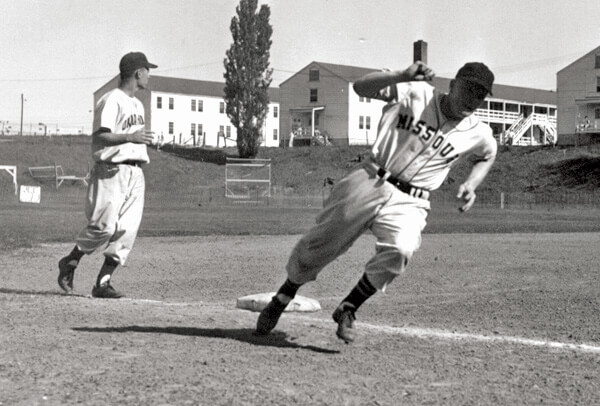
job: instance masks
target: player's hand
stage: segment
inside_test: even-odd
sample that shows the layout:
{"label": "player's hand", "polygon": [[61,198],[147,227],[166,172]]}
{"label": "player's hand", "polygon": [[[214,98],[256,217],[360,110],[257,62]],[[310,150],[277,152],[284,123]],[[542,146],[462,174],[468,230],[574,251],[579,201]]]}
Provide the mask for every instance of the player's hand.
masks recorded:
{"label": "player's hand", "polygon": [[143,129],[145,130],[140,130],[130,135],[130,142],[142,144],[150,145],[153,143],[154,137],[154,132],[150,131]]}
{"label": "player's hand", "polygon": [[419,60],[411,65],[405,70],[405,74],[407,74],[410,81],[428,81],[432,80],[435,75],[434,71],[430,68],[424,63]]}
{"label": "player's hand", "polygon": [[474,190],[468,183],[464,183],[459,186],[458,193],[456,197],[460,200],[464,202],[464,203],[459,209],[460,212],[465,212],[469,210],[473,205],[476,199],[476,195]]}

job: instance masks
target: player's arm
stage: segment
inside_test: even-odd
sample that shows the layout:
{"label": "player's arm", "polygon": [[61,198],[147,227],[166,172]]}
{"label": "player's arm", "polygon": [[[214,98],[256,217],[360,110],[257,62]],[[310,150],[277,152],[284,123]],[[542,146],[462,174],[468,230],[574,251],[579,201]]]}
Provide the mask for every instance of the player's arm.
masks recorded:
{"label": "player's arm", "polygon": [[464,203],[458,210],[462,212],[468,211],[474,204],[476,197],[475,191],[485,178],[493,165],[495,158],[494,157],[483,160],[478,160],[474,162],[469,175],[465,181],[459,186],[458,191],[457,198],[463,201]]}
{"label": "player's arm", "polygon": [[131,134],[115,133],[111,132],[111,130],[105,127],[102,127],[92,134],[92,143],[101,146],[106,146],[117,145],[129,142],[150,145],[153,141],[153,133],[143,129]]}
{"label": "player's arm", "polygon": [[356,81],[353,86],[354,91],[360,96],[372,98],[376,98],[380,90],[398,83],[416,81],[429,81],[436,75],[431,69],[421,61],[417,61],[404,70],[373,72],[365,75]]}

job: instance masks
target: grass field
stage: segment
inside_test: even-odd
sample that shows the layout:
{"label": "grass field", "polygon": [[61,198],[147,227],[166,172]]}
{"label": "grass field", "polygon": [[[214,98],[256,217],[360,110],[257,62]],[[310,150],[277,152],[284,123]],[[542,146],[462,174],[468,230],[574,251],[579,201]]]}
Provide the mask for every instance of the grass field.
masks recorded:
{"label": "grass field", "polygon": [[[72,247],[75,234],[84,225],[83,202],[86,188],[69,184],[56,191],[43,183],[41,204],[19,204],[7,174],[0,175],[0,353],[0,405],[261,405],[368,405],[429,404],[433,405],[600,404],[600,277],[597,264],[600,243],[599,148],[503,150],[472,211],[459,215],[451,195],[457,183],[446,184],[434,199],[422,245],[405,274],[396,279],[385,294],[378,294],[358,312],[358,341],[349,347],[335,338],[331,312],[356,281],[374,250],[373,237],[367,234],[299,293],[319,300],[323,310],[306,314],[286,313],[273,334],[264,338],[253,336],[257,313],[236,309],[236,297],[275,290],[283,280],[286,258],[297,239],[312,225],[326,191],[321,184],[325,176],[337,178],[354,165],[365,148],[267,150],[260,153],[273,159],[274,184],[286,192],[285,199],[255,204],[237,204],[222,197],[224,157],[235,152],[182,149],[151,151],[151,164],[146,167],[147,203],[138,239],[126,267],[118,269],[113,281],[129,298],[116,301],[93,300],[89,295],[102,256],[85,257],[76,273],[74,296],[64,296],[56,285],[56,262]],[[0,164],[17,164],[20,184],[31,184],[26,167],[60,163],[70,175],[86,173],[89,156],[89,139],[76,138],[11,140],[0,143]],[[466,168],[458,167],[450,176],[459,180]],[[506,194],[505,208],[499,206],[500,191]]]}
{"label": "grass field", "polygon": [[[365,147],[261,149],[259,157],[272,159],[273,189],[282,192],[269,201],[257,205],[237,204],[224,198],[224,165],[226,156],[235,156],[236,150],[210,150],[167,146],[160,152],[150,149],[151,163],[144,168],[147,181],[146,208],[140,232],[140,236],[196,235],[299,234],[308,230],[329,189],[322,186],[325,176],[337,179],[358,163],[359,157],[366,153]],[[502,149],[495,166],[478,194],[479,198],[473,211],[466,215],[457,215],[454,199],[456,180],[464,176],[465,166],[459,166],[451,174],[451,181],[434,194],[427,233],[478,232],[587,232],[600,231],[598,212],[600,205],[600,166],[598,158],[600,147],[591,146],[570,149],[544,148]],[[89,137],[59,137],[50,139],[41,137],[4,137],[0,145],[0,164],[17,164],[19,184],[39,185],[42,189],[42,203],[37,205],[19,203],[9,176],[3,172],[0,177],[0,234],[1,250],[33,246],[38,243],[71,241],[85,222],[83,215],[84,186],[66,184],[56,191],[51,182],[39,183],[28,175],[27,167],[33,166],[61,164],[67,174],[84,175],[89,168]],[[500,194],[505,194],[505,209],[500,209]]]}

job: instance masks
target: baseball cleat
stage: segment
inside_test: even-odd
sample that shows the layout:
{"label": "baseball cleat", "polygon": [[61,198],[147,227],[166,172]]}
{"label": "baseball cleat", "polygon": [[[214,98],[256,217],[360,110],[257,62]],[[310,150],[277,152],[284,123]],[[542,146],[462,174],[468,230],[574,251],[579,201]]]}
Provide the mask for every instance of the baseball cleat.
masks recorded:
{"label": "baseball cleat", "polygon": [[353,324],[356,319],[355,314],[355,308],[353,305],[344,302],[338,306],[332,315],[333,319],[338,325],[336,333],[337,337],[344,341],[347,345],[348,344],[354,341]]}
{"label": "baseball cleat", "polygon": [[59,286],[65,293],[70,294],[73,292],[73,288],[74,272],[77,266],[69,265],[68,261],[66,256],[59,261],[58,266],[59,270],[58,283]]}
{"label": "baseball cleat", "polygon": [[110,282],[107,282],[100,285],[95,285],[92,290],[92,296],[96,298],[102,298],[115,299],[123,297],[124,295],[114,289],[110,284]]}
{"label": "baseball cleat", "polygon": [[273,330],[277,323],[281,315],[284,311],[288,304],[283,303],[274,295],[273,298],[261,312],[257,320],[256,335],[267,335]]}

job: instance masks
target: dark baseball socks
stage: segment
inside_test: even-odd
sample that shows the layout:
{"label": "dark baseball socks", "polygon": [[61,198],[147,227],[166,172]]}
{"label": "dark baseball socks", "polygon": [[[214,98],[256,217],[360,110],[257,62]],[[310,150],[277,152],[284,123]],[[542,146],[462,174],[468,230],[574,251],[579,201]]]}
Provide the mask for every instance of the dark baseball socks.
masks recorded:
{"label": "dark baseball socks", "polygon": [[105,256],[105,260],[99,273],[97,279],[96,286],[100,286],[103,284],[107,283],[110,279],[113,273],[119,264],[116,260]]}
{"label": "dark baseball socks", "polygon": [[355,311],[369,298],[377,292],[377,290],[371,283],[368,279],[366,272],[361,278],[356,285],[351,291],[346,298],[343,299],[341,303],[348,303],[352,305]]}
{"label": "dark baseball socks", "polygon": [[277,300],[284,304],[287,304],[291,302],[295,296],[298,290],[303,284],[297,284],[293,282],[288,278],[279,289],[276,294]]}
{"label": "dark baseball socks", "polygon": [[80,259],[86,254],[78,248],[76,244],[75,246],[71,252],[66,256],[66,264],[72,267],[75,268],[78,266]]}
{"label": "dark baseball socks", "polygon": [[[368,279],[367,274],[365,273],[348,295],[342,301],[342,303],[350,303],[356,311],[363,303],[377,292],[377,290]],[[292,282],[288,277],[276,294],[277,299],[282,303],[287,304],[294,298],[298,290],[303,285]]]}

